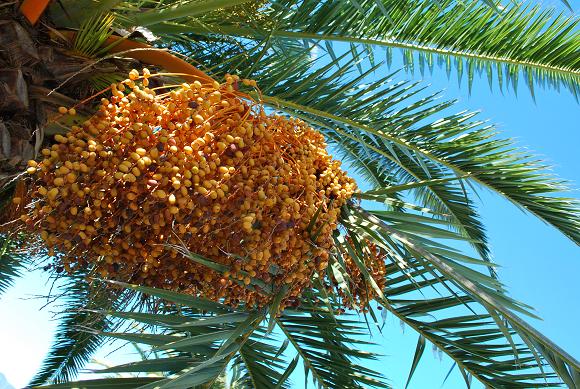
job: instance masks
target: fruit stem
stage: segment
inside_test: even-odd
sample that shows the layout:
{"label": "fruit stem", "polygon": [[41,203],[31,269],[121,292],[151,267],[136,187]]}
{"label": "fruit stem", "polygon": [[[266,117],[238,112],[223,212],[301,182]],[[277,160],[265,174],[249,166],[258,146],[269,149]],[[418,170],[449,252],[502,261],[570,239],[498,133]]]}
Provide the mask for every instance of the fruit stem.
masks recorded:
{"label": "fruit stem", "polygon": [[[204,84],[212,84],[215,80],[211,77],[191,64],[172,54],[164,50],[153,47],[147,44],[131,40],[118,36],[113,35],[108,38],[103,45],[107,48],[109,53],[119,53],[126,57],[135,59],[147,64],[158,66],[172,73],[179,74],[185,81],[190,82],[198,81]],[[58,34],[69,42],[73,42],[76,36],[76,32],[72,31],[59,30]]]}

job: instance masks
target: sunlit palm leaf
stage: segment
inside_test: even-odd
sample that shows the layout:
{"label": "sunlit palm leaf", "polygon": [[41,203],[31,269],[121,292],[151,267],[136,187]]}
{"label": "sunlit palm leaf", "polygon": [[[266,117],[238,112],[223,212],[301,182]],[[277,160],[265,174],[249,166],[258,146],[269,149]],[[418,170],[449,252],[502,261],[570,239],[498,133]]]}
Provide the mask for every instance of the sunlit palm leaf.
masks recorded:
{"label": "sunlit palm leaf", "polygon": [[[365,334],[366,327],[355,318],[335,316],[334,312],[327,310],[316,295],[306,298],[301,309],[287,310],[277,319],[277,323],[282,332],[297,351],[304,365],[306,380],[309,375],[320,388],[362,388],[366,385],[377,388],[388,387],[381,374],[366,367],[359,361],[376,359],[376,355],[362,350],[364,346],[372,344],[360,336]],[[319,303],[319,307],[310,305],[308,300]]]}
{"label": "sunlit palm leaf", "polygon": [[[168,356],[161,359],[148,359],[101,370],[108,373],[129,372],[164,372],[171,373],[169,377],[155,379],[149,384],[138,381],[132,382],[125,381],[121,378],[107,381],[107,385],[124,385],[128,388],[146,388],[191,387],[215,380],[225,368],[231,358],[242,347],[261,320],[262,316],[256,313],[239,313],[243,320],[232,320],[233,310],[220,304],[169,291],[120,284],[121,287],[147,294],[149,296],[163,299],[164,303],[158,306],[166,310],[162,313],[154,313],[110,310],[94,312],[105,316],[109,315],[118,319],[134,321],[137,332],[104,332],[97,328],[85,328],[85,332],[97,334],[101,337],[108,337],[148,345],[154,350],[166,350]],[[47,386],[51,387],[83,387],[85,380],[65,386]],[[95,382],[104,386],[103,380]],[[179,308],[177,311],[174,304],[178,304]]]}
{"label": "sunlit palm leaf", "polygon": [[[491,387],[520,387],[559,386],[553,371],[568,385],[577,384],[575,376],[580,370],[578,362],[521,320],[514,312],[529,313],[529,308],[507,296],[501,284],[473,267],[487,265],[484,261],[464,255],[440,243],[442,239],[454,238],[437,227],[424,222],[429,219],[416,215],[405,215],[379,211],[370,213],[353,206],[343,222],[350,236],[368,240],[376,244],[386,252],[389,263],[387,276],[388,286],[383,292],[385,297],[378,302],[452,358],[460,369]],[[338,245],[340,250],[351,254],[359,251],[343,239]]]}
{"label": "sunlit palm leaf", "polygon": [[510,84],[515,87],[521,77],[533,92],[534,85],[564,86],[577,97],[580,83],[580,41],[578,37],[577,18],[554,14],[555,10],[543,10],[538,6],[534,7],[511,4],[500,12],[476,1],[460,2],[450,0],[429,2],[417,0],[404,1],[384,0],[378,2],[374,0],[348,1],[341,2],[308,0],[299,2],[284,0],[272,2],[268,17],[271,22],[261,26],[255,23],[232,20],[204,20],[198,21],[174,18],[172,23],[163,23],[166,19],[159,19],[149,27],[159,35],[170,33],[220,34],[260,39],[270,36],[307,41],[309,44],[321,41],[350,43],[370,54],[372,46],[387,47],[387,60],[393,49],[402,49],[404,62],[412,70],[417,60],[421,69],[438,63],[449,72],[454,66],[460,79],[465,72],[470,86],[476,73],[485,73],[491,83],[497,82],[500,88]]}
{"label": "sunlit palm leaf", "polygon": [[[163,299],[164,303],[156,305],[164,312],[158,313],[123,311],[98,311],[114,318],[133,321],[137,331],[116,333],[95,331],[101,336],[148,345],[154,350],[166,350],[171,352],[165,356],[128,363],[98,371],[103,373],[140,372],[164,372],[172,375],[141,387],[187,387],[213,381],[234,357],[234,366],[243,371],[235,382],[235,387],[252,388],[284,388],[290,374],[296,365],[297,359],[287,365],[283,354],[289,344],[294,347],[316,381],[323,387],[361,387],[361,382],[374,387],[386,387],[380,374],[354,363],[353,359],[374,359],[374,355],[348,347],[349,342],[361,345],[369,343],[350,337],[363,334],[358,322],[335,317],[328,311],[314,307],[286,312],[275,321],[281,330],[281,337],[288,337],[288,341],[279,346],[276,338],[266,333],[266,328],[259,325],[265,317],[257,312],[240,312],[223,305],[194,297],[164,290],[119,284],[132,290]],[[107,385],[131,388],[140,387],[144,382],[116,380],[95,380],[48,386],[46,388],[91,387],[95,385]]]}
{"label": "sunlit palm leaf", "polygon": [[277,346],[278,342],[271,334],[267,334],[263,329],[258,329],[242,347],[234,359],[233,369],[238,372],[231,386],[237,389],[272,388],[278,387],[285,388],[289,388],[287,380],[283,379],[284,372],[287,364],[282,353],[284,350]]}

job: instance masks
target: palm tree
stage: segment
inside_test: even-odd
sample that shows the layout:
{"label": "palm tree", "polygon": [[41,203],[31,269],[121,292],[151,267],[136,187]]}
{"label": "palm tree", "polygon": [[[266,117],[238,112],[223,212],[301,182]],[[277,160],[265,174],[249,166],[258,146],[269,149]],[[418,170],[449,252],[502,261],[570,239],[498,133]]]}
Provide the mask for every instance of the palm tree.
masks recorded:
{"label": "palm tree", "polygon": [[[495,273],[485,232],[474,204],[475,185],[486,187],[549,224],[578,244],[580,240],[580,215],[577,201],[555,195],[568,189],[565,183],[547,173],[545,165],[517,149],[510,140],[496,138],[495,129],[470,112],[450,113],[453,101],[436,102],[437,94],[421,97],[422,85],[410,82],[392,83],[390,74],[368,83],[369,74],[386,70],[394,52],[402,52],[407,72],[416,67],[466,74],[470,88],[476,72],[486,74],[491,85],[514,89],[522,76],[533,95],[536,87],[565,89],[578,98],[580,82],[580,42],[576,19],[536,7],[511,4],[503,8],[493,2],[421,1],[417,0],[287,1],[208,0],[204,1],[91,0],[25,1],[0,4],[0,142],[0,176],[3,232],[1,236],[0,292],[10,285],[28,263],[44,259],[45,249],[34,232],[16,231],[14,219],[24,211],[29,196],[21,174],[28,160],[37,158],[41,148],[54,143],[52,135],[65,133],[76,118],[89,119],[99,105],[95,95],[125,78],[130,69],[147,66],[171,72],[158,87],[167,87],[177,75],[192,80],[222,79],[229,73],[256,80],[261,90],[246,97],[260,102],[268,111],[299,118],[322,134],[330,147],[370,189],[356,195],[342,207],[326,271],[311,279],[295,304],[280,311],[286,290],[266,290],[263,280],[248,277],[248,288],[262,289],[269,303],[260,309],[205,299],[201,296],[99,278],[89,265],[68,275],[57,260],[46,267],[64,282],[62,301],[66,302],[54,345],[31,385],[58,387],[180,387],[209,386],[228,369],[233,388],[288,388],[288,378],[300,361],[316,384],[325,388],[388,387],[383,374],[364,365],[378,356],[364,351],[366,323],[350,310],[343,311],[361,286],[374,301],[359,307],[368,321],[380,323],[376,309],[388,311],[420,334],[409,381],[428,342],[453,359],[468,385],[473,378],[491,387],[580,386],[580,363],[520,318],[531,314],[527,306],[510,298]],[[165,376],[99,379],[70,383],[102,343],[109,338],[141,343],[166,352],[159,357],[110,368],[103,372],[162,372]],[[232,270],[183,246],[170,246],[183,257],[226,275]],[[77,115],[57,120],[59,106],[75,107]],[[380,280],[369,265],[370,257],[384,262]],[[474,248],[475,256],[457,250],[453,242],[467,242]],[[373,58],[378,46],[386,50],[387,65]]]}

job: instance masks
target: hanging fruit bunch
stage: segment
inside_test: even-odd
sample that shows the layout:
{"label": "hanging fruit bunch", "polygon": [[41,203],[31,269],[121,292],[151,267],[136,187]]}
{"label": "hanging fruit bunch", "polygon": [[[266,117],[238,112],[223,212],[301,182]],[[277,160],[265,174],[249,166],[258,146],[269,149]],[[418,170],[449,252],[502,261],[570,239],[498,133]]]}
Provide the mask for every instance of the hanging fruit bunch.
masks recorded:
{"label": "hanging fruit bunch", "polygon": [[[347,253],[342,253],[341,255],[344,262],[344,267],[347,278],[344,282],[346,283],[346,291],[339,287],[341,283],[333,276],[330,281],[337,288],[338,294],[342,300],[342,304],[345,308],[352,309],[361,309],[365,311],[369,304],[376,296],[375,288],[384,291],[386,286],[386,254],[375,244],[369,241],[365,241],[364,246],[364,263],[356,263],[357,260]],[[362,274],[361,269],[366,269],[371,279],[375,282],[375,286],[369,284],[366,277]],[[345,239],[352,245],[352,240],[348,235]]]}
{"label": "hanging fruit bunch", "polygon": [[[314,272],[324,276],[341,206],[353,195],[356,185],[327,153],[323,136],[301,120],[265,113],[261,106],[246,98],[233,87],[239,82],[255,87],[255,82],[228,75],[224,84],[194,82],[171,89],[149,87],[150,72],[144,68],[142,75],[133,69],[128,79],[111,87],[112,97],[102,100],[97,113],[79,126],[73,126],[67,134],[55,136],[56,144],[42,151],[43,161],[29,161],[28,173],[33,177],[31,211],[21,217],[30,230],[39,232],[49,251],[68,270],[93,268],[103,277],[163,288],[178,289],[233,305],[263,306],[272,299],[258,285],[270,285],[271,291],[286,290],[282,306],[296,302],[302,290],[310,285]],[[175,250],[172,245],[180,246],[227,268],[225,272],[214,271]],[[61,113],[75,115],[74,109],[61,108]]]}

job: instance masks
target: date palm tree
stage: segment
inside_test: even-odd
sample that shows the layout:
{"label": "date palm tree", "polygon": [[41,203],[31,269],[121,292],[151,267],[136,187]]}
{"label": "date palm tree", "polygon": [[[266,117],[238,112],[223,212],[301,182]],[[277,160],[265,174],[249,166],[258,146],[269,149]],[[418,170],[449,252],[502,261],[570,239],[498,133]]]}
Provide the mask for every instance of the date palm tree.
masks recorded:
{"label": "date palm tree", "polygon": [[[491,388],[580,386],[580,363],[524,321],[521,315],[533,315],[527,306],[509,297],[494,269],[485,231],[473,201],[477,186],[487,188],[560,231],[575,243],[580,243],[580,215],[578,201],[559,195],[569,188],[534,157],[518,149],[511,140],[497,137],[495,129],[472,112],[452,113],[454,101],[438,101],[439,93],[426,95],[420,82],[393,82],[387,70],[394,55],[402,54],[406,72],[417,68],[466,76],[469,89],[479,72],[498,88],[515,88],[522,79],[533,95],[536,88],[566,89],[577,98],[580,91],[580,38],[577,19],[535,6],[472,1],[368,0],[346,1],[150,0],[25,0],[0,4],[0,197],[5,227],[1,237],[0,292],[4,291],[30,263],[44,260],[41,245],[37,255],[29,255],[35,234],[14,232],[10,228],[16,207],[11,203],[27,160],[36,158],[41,148],[52,143],[52,135],[65,131],[68,124],[54,121],[59,106],[76,107],[77,117],[88,118],[95,112],[94,95],[126,77],[128,70],[146,65],[176,73],[203,74],[219,79],[230,73],[258,81],[261,93],[253,97],[270,110],[302,119],[323,134],[333,153],[344,161],[366,189],[342,209],[327,274],[339,284],[329,292],[326,279],[315,278],[297,306],[275,314],[283,294],[273,294],[268,308],[257,310],[238,308],[177,292],[95,278],[90,268],[66,276],[58,266],[49,267],[52,275],[61,279],[65,305],[52,349],[31,385],[59,388],[78,387],[170,388],[210,387],[226,370],[234,388],[288,388],[288,378],[300,362],[317,386],[329,388],[389,387],[383,374],[365,366],[365,362],[379,357],[364,351],[365,320],[380,324],[377,309],[393,314],[420,335],[408,380],[411,379],[428,342],[451,358],[469,386],[472,378]],[[110,338],[145,344],[162,353],[157,357],[105,369],[103,373],[165,373],[155,377],[108,378],[71,382],[101,344]],[[364,318],[342,309],[340,300],[349,298],[352,285],[344,260],[352,257],[365,284],[372,288],[374,302],[365,308]],[[384,257],[386,286],[381,289],[364,263],[371,246],[378,248]],[[182,254],[216,271],[227,272],[221,265],[179,247]],[[462,241],[472,245],[475,254],[464,253],[457,248]],[[379,47],[386,52],[385,64],[374,57]]]}

